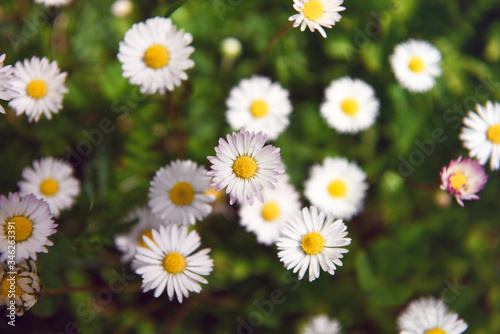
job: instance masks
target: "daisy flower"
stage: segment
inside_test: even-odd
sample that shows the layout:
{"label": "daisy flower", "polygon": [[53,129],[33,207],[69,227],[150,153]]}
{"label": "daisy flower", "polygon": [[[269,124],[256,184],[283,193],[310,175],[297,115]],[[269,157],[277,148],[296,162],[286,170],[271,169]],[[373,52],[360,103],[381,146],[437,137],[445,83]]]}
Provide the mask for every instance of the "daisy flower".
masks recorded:
{"label": "daisy flower", "polygon": [[53,6],[57,7],[66,5],[70,3],[71,3],[72,0],[35,0],[35,3],[41,3],[45,5],[46,6]]}
{"label": "daisy flower", "polygon": [[36,264],[32,259],[20,261],[14,265],[8,265],[4,262],[0,263],[0,308],[7,308],[4,315],[11,314],[10,308],[12,296],[14,300],[14,313],[19,316],[21,316],[35,305],[40,295],[41,287]]}
{"label": "daisy flower", "polygon": [[333,214],[336,217],[348,219],[357,214],[363,209],[363,202],[368,186],[365,180],[367,175],[354,163],[350,163],[346,158],[334,158],[326,157],[321,165],[315,165],[311,168],[309,178],[304,185],[304,193],[307,199],[314,205]]}
{"label": "daisy flower", "polygon": [[192,35],[181,30],[177,31],[176,27],[169,18],[156,17],[148,19],[144,22],[136,23],[125,33],[124,40],[119,43],[119,52],[117,56],[122,64],[123,76],[129,79],[130,84],[141,85],[140,92],[147,94],[153,94],[157,92],[164,94],[166,90],[172,91],[176,86],[180,86],[182,80],[186,80],[188,76],[184,71],[194,66],[194,61],[188,58],[194,50],[193,46],[188,46],[193,40]]}
{"label": "daisy flower", "polygon": [[500,103],[488,101],[484,107],[478,104],[476,107],[477,113],[469,111],[468,116],[463,119],[464,126],[459,137],[463,142],[463,146],[469,150],[469,155],[476,158],[483,166],[489,159],[490,163],[490,168],[492,171],[500,169]]}
{"label": "daisy flower", "polygon": [[8,255],[8,251],[9,245],[15,244],[15,263],[28,258],[37,259],[36,253],[46,253],[48,252],[45,246],[52,246],[53,244],[47,237],[55,233],[57,225],[53,222],[52,215],[49,210],[49,206],[44,200],[36,198],[34,194],[29,194],[21,198],[17,193],[9,193],[8,198],[2,195],[0,198],[0,231],[4,231],[0,235],[0,262],[5,261],[7,258],[12,259]]}
{"label": "daisy flower", "polygon": [[210,156],[206,158],[212,163],[211,170],[207,172],[207,175],[212,177],[212,181],[211,186],[215,186],[217,191],[226,187],[226,193],[230,195],[230,205],[234,204],[235,200],[253,205],[255,195],[260,202],[264,202],[262,191],[265,188],[275,189],[275,185],[285,172],[281,163],[280,149],[271,145],[264,146],[267,137],[261,132],[255,133],[246,131],[242,129],[237,133],[235,132],[231,135],[227,135],[227,141],[222,138],[219,139],[219,145],[215,148],[216,156]]}
{"label": "daisy flower", "polygon": [[278,239],[277,246],[279,251],[278,256],[288,271],[293,268],[293,273],[298,272],[298,277],[301,281],[309,267],[309,281],[313,281],[320,276],[320,268],[332,275],[334,275],[337,266],[342,266],[341,258],[343,258],[343,253],[348,253],[347,249],[338,247],[346,246],[351,243],[351,238],[344,238],[348,234],[346,226],[341,219],[334,220],[333,216],[324,212],[323,210],[319,211],[316,207],[312,206],[309,208],[304,208],[287,221],[281,232],[282,236]]}
{"label": "daisy flower", "polygon": [[52,157],[48,157],[33,161],[33,168],[25,167],[22,172],[23,181],[18,182],[19,192],[21,196],[32,193],[37,197],[45,200],[49,205],[50,210],[55,218],[59,217],[61,211],[72,207],[80,191],[79,181],[73,175],[73,169],[70,164],[62,160],[57,160]]}
{"label": "daisy flower", "polygon": [[486,175],[483,166],[473,159],[469,158],[462,161],[462,155],[456,160],[452,160],[448,167],[443,167],[443,169],[440,173],[442,184],[440,188],[454,195],[459,205],[464,206],[463,201],[464,200],[480,199],[476,193],[483,189],[488,179],[488,175]]}
{"label": "daisy flower", "polygon": [[152,228],[158,228],[164,223],[157,216],[153,214],[149,208],[146,207],[136,208],[136,209],[128,215],[126,221],[130,221],[137,220],[136,224],[131,229],[127,234],[117,235],[114,239],[116,247],[122,254],[120,258],[122,263],[129,263],[136,254],[136,249],[138,246],[148,248],[148,247],[143,240],[143,236],[146,236],[152,240]]}
{"label": "daisy flower", "polygon": [[[0,57],[0,99],[6,101],[10,101],[14,97],[21,93],[13,88],[12,82],[18,79],[12,75],[14,68],[10,65],[3,66],[5,65],[3,63],[7,55],[3,54]],[[6,114],[4,108],[0,104],[0,113]]]}
{"label": "daisy flower", "polygon": [[160,168],[157,172],[152,181],[149,193],[149,206],[153,212],[167,223],[186,224],[195,224],[196,220],[200,221],[212,212],[211,204],[216,197],[203,193],[210,189],[210,178],[206,176],[206,169],[189,160],[183,161],[179,160],[171,162],[168,166]]}
{"label": "daisy flower", "polygon": [[327,36],[325,31],[322,27],[330,28],[343,17],[338,12],[343,11],[347,8],[340,6],[344,0],[294,0],[293,8],[300,13],[299,14],[295,14],[289,17],[289,21],[295,21],[292,26],[295,27],[301,25],[300,30],[304,31],[306,27],[309,27],[310,31],[313,32],[317,29],[325,39]]}
{"label": "daisy flower", "polygon": [[325,91],[326,101],[322,103],[320,110],[321,115],[325,118],[329,126],[342,133],[355,133],[368,128],[373,124],[379,112],[380,101],[376,98],[374,89],[365,82],[359,79],[353,79],[349,77],[345,77],[332,81]]}
{"label": "daisy flower", "polygon": [[430,297],[413,301],[398,318],[398,326],[400,330],[399,334],[459,334],[464,332],[469,327],[462,319],[458,319],[458,314],[450,312],[445,304],[440,300]]}
{"label": "daisy flower", "polygon": [[115,0],[111,7],[111,12],[114,16],[119,17],[124,17],[129,16],[133,9],[133,4],[131,0]]}
{"label": "daisy flower", "polygon": [[33,119],[37,123],[43,113],[49,121],[52,117],[52,113],[57,114],[62,107],[62,102],[64,94],[68,91],[64,85],[67,74],[66,72],[61,73],[56,61],[49,62],[46,57],[40,58],[33,56],[30,60],[26,59],[22,62],[16,62],[13,75],[20,79],[13,82],[13,88],[19,91],[20,95],[16,96],[9,102],[9,106],[15,110],[17,117],[25,112],[30,123]]}
{"label": "daisy flower", "polygon": [[335,319],[331,319],[327,316],[325,314],[316,316],[310,320],[305,328],[301,332],[301,334],[339,334],[341,327],[339,322]]}
{"label": "daisy flower", "polygon": [[288,183],[288,177],[285,173],[285,177],[276,184],[276,189],[265,189],[262,191],[264,202],[262,203],[258,202],[251,206],[246,203],[242,204],[239,210],[240,224],[245,227],[247,231],[256,234],[258,242],[269,246],[270,245],[276,243],[280,235],[280,229],[284,226],[285,222],[299,211],[301,206],[299,194],[292,185]]}
{"label": "daisy flower", "polygon": [[427,41],[411,39],[395,46],[394,52],[390,57],[390,61],[392,69],[397,79],[401,85],[410,91],[415,92],[424,92],[429,90],[435,85],[435,77],[441,75],[440,60],[441,62],[441,54],[438,49]]}
{"label": "daisy flower", "polygon": [[194,254],[191,253],[200,246],[200,237],[196,231],[191,231],[188,235],[188,230],[186,226],[180,226],[174,224],[166,226],[161,226],[158,231],[153,228],[152,235],[152,240],[146,236],[142,237],[148,248],[138,247],[134,262],[138,261],[140,265],[135,273],[142,275],[143,281],[142,285],[144,293],[155,288],[154,297],[159,297],[166,288],[170,301],[176,295],[179,303],[182,303],[184,297],[189,297],[188,291],[199,293],[201,289],[200,283],[207,284],[208,282],[203,276],[209,275],[212,270],[213,265],[213,261],[208,255],[211,249],[204,249]]}
{"label": "daisy flower", "polygon": [[262,131],[266,135],[268,140],[275,140],[284,130],[288,126],[289,122],[288,116],[292,111],[292,107],[287,90],[283,89],[279,83],[273,82],[268,78],[260,76],[253,76],[249,79],[245,79],[241,80],[238,86],[232,88],[226,103],[228,109],[226,112],[226,118],[228,122],[233,129],[237,129],[244,128],[249,131]]}

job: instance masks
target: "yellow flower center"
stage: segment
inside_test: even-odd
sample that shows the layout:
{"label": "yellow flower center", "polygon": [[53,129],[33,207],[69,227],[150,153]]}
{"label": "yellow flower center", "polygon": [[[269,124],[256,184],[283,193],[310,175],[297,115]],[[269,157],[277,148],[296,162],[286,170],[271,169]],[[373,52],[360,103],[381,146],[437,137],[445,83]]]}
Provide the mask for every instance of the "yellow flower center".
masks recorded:
{"label": "yellow flower center", "polygon": [[[6,236],[10,235],[6,232],[10,230],[6,227],[9,225],[13,225],[14,229],[9,231],[16,231],[15,232],[15,240],[16,242],[20,242],[24,241],[30,237],[32,230],[32,223],[28,218],[19,216],[17,217],[12,217],[4,227]],[[14,222],[14,224],[10,223]]]}
{"label": "yellow flower center", "polygon": [[27,85],[26,90],[28,95],[33,98],[37,99],[42,98],[47,94],[47,89],[48,91],[47,85],[44,80],[36,79],[34,80],[33,80]]}
{"label": "yellow flower center", "polygon": [[304,3],[304,7],[302,9],[303,14],[306,19],[313,21],[315,21],[319,19],[323,16],[324,12],[323,3],[319,0],[312,0]]}
{"label": "yellow flower center", "polygon": [[250,109],[251,114],[256,118],[261,118],[267,115],[269,111],[269,107],[265,100],[261,99],[257,99],[251,104]]}
{"label": "yellow flower center", "polygon": [[346,114],[351,117],[355,116],[358,112],[360,108],[360,106],[358,102],[355,98],[347,98],[341,102],[341,110]]}
{"label": "yellow flower center", "polygon": [[280,207],[277,202],[271,201],[269,201],[264,204],[261,211],[261,214],[264,220],[268,221],[266,222],[271,222],[275,220],[280,217],[281,211]]}
{"label": "yellow flower center", "polygon": [[187,205],[191,204],[194,199],[194,188],[190,183],[186,182],[179,182],[173,186],[169,193],[170,200],[176,205],[179,206]]}
{"label": "yellow flower center", "polygon": [[[12,280],[8,280],[6,279],[11,277],[11,275],[5,275],[4,278],[0,284],[0,296],[5,297],[12,293],[11,290],[11,284]],[[17,283],[17,278],[15,281],[15,290],[14,292],[15,296],[19,297],[21,296],[23,292]]]}
{"label": "yellow flower center", "polygon": [[451,187],[457,191],[461,191],[462,187],[465,185],[466,188],[467,186],[467,180],[464,174],[458,172],[449,177],[450,183],[450,187]]}
{"label": "yellow flower center", "polygon": [[152,230],[150,229],[146,229],[148,230],[144,230],[138,237],[138,242],[139,246],[150,249],[149,248],[149,246],[144,242],[143,237],[144,236],[148,237],[151,241],[157,245],[154,241],[152,234]]}
{"label": "yellow flower center", "polygon": [[40,185],[40,192],[43,194],[47,196],[51,196],[57,193],[59,187],[58,183],[55,179],[51,178],[46,178]]}
{"label": "yellow flower center", "polygon": [[490,126],[487,131],[487,136],[488,140],[495,144],[500,144],[500,124],[495,124],[491,126]]}
{"label": "yellow flower center", "polygon": [[321,252],[321,251],[324,247],[325,243],[325,241],[322,235],[316,232],[312,232],[308,233],[303,237],[301,242],[301,246],[305,253],[309,254],[310,255],[315,255]]}
{"label": "yellow flower center", "polygon": [[168,64],[169,60],[169,52],[165,46],[157,44],[154,44],[148,48],[145,52],[144,57],[144,61],[146,65],[154,69],[162,68]]}
{"label": "yellow flower center", "polygon": [[236,175],[241,178],[246,179],[254,176],[257,170],[256,162],[253,158],[246,156],[242,156],[237,158],[233,165],[233,170]]}
{"label": "yellow flower center", "polygon": [[417,56],[413,56],[410,60],[408,64],[409,68],[412,72],[419,73],[421,73],[425,68],[425,63],[422,59],[422,58]]}
{"label": "yellow flower center", "polygon": [[186,262],[184,256],[176,252],[174,252],[166,255],[163,261],[163,266],[164,268],[168,273],[175,274],[179,273],[183,271],[186,265]]}
{"label": "yellow flower center", "polygon": [[346,196],[347,192],[347,186],[344,181],[340,180],[335,180],[331,182],[330,182],[327,188],[328,193],[333,197],[336,198],[342,198]]}
{"label": "yellow flower center", "polygon": [[425,332],[424,334],[445,334],[447,333],[443,330],[438,328],[433,328],[435,329],[431,329]]}

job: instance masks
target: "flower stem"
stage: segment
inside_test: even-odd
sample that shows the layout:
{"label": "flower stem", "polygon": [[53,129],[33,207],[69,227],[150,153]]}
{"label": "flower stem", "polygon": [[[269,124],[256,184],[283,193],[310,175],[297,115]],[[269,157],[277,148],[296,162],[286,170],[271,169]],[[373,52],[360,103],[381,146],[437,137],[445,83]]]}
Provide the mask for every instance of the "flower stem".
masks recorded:
{"label": "flower stem", "polygon": [[260,56],[256,64],[253,69],[252,73],[257,73],[266,59],[269,53],[279,39],[289,31],[293,26],[294,25],[290,22],[289,22],[282,28],[271,38],[263,51]]}

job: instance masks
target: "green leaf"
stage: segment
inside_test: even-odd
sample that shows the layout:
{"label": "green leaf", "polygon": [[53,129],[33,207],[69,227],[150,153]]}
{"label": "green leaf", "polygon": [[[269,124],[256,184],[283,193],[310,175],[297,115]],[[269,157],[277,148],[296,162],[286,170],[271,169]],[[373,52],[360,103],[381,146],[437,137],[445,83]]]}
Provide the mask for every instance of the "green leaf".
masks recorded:
{"label": "green leaf", "polygon": [[369,260],[365,252],[361,251],[356,258],[356,269],[358,276],[358,280],[360,285],[362,289],[366,291],[370,291],[374,289],[376,285],[376,279],[371,267]]}

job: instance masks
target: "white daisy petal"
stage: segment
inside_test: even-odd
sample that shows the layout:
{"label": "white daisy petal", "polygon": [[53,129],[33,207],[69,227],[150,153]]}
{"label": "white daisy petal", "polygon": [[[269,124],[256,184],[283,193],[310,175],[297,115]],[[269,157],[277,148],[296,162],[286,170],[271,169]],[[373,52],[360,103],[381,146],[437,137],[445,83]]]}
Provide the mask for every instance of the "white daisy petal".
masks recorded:
{"label": "white daisy petal", "polygon": [[301,334],[340,334],[341,327],[339,322],[335,319],[331,319],[327,316],[323,314],[324,315],[319,315],[314,317],[310,319],[306,326],[301,332]]}
{"label": "white daisy petal", "polygon": [[35,3],[40,3],[45,5],[46,6],[51,6],[58,7],[66,5],[72,2],[72,0],[34,0]]}

